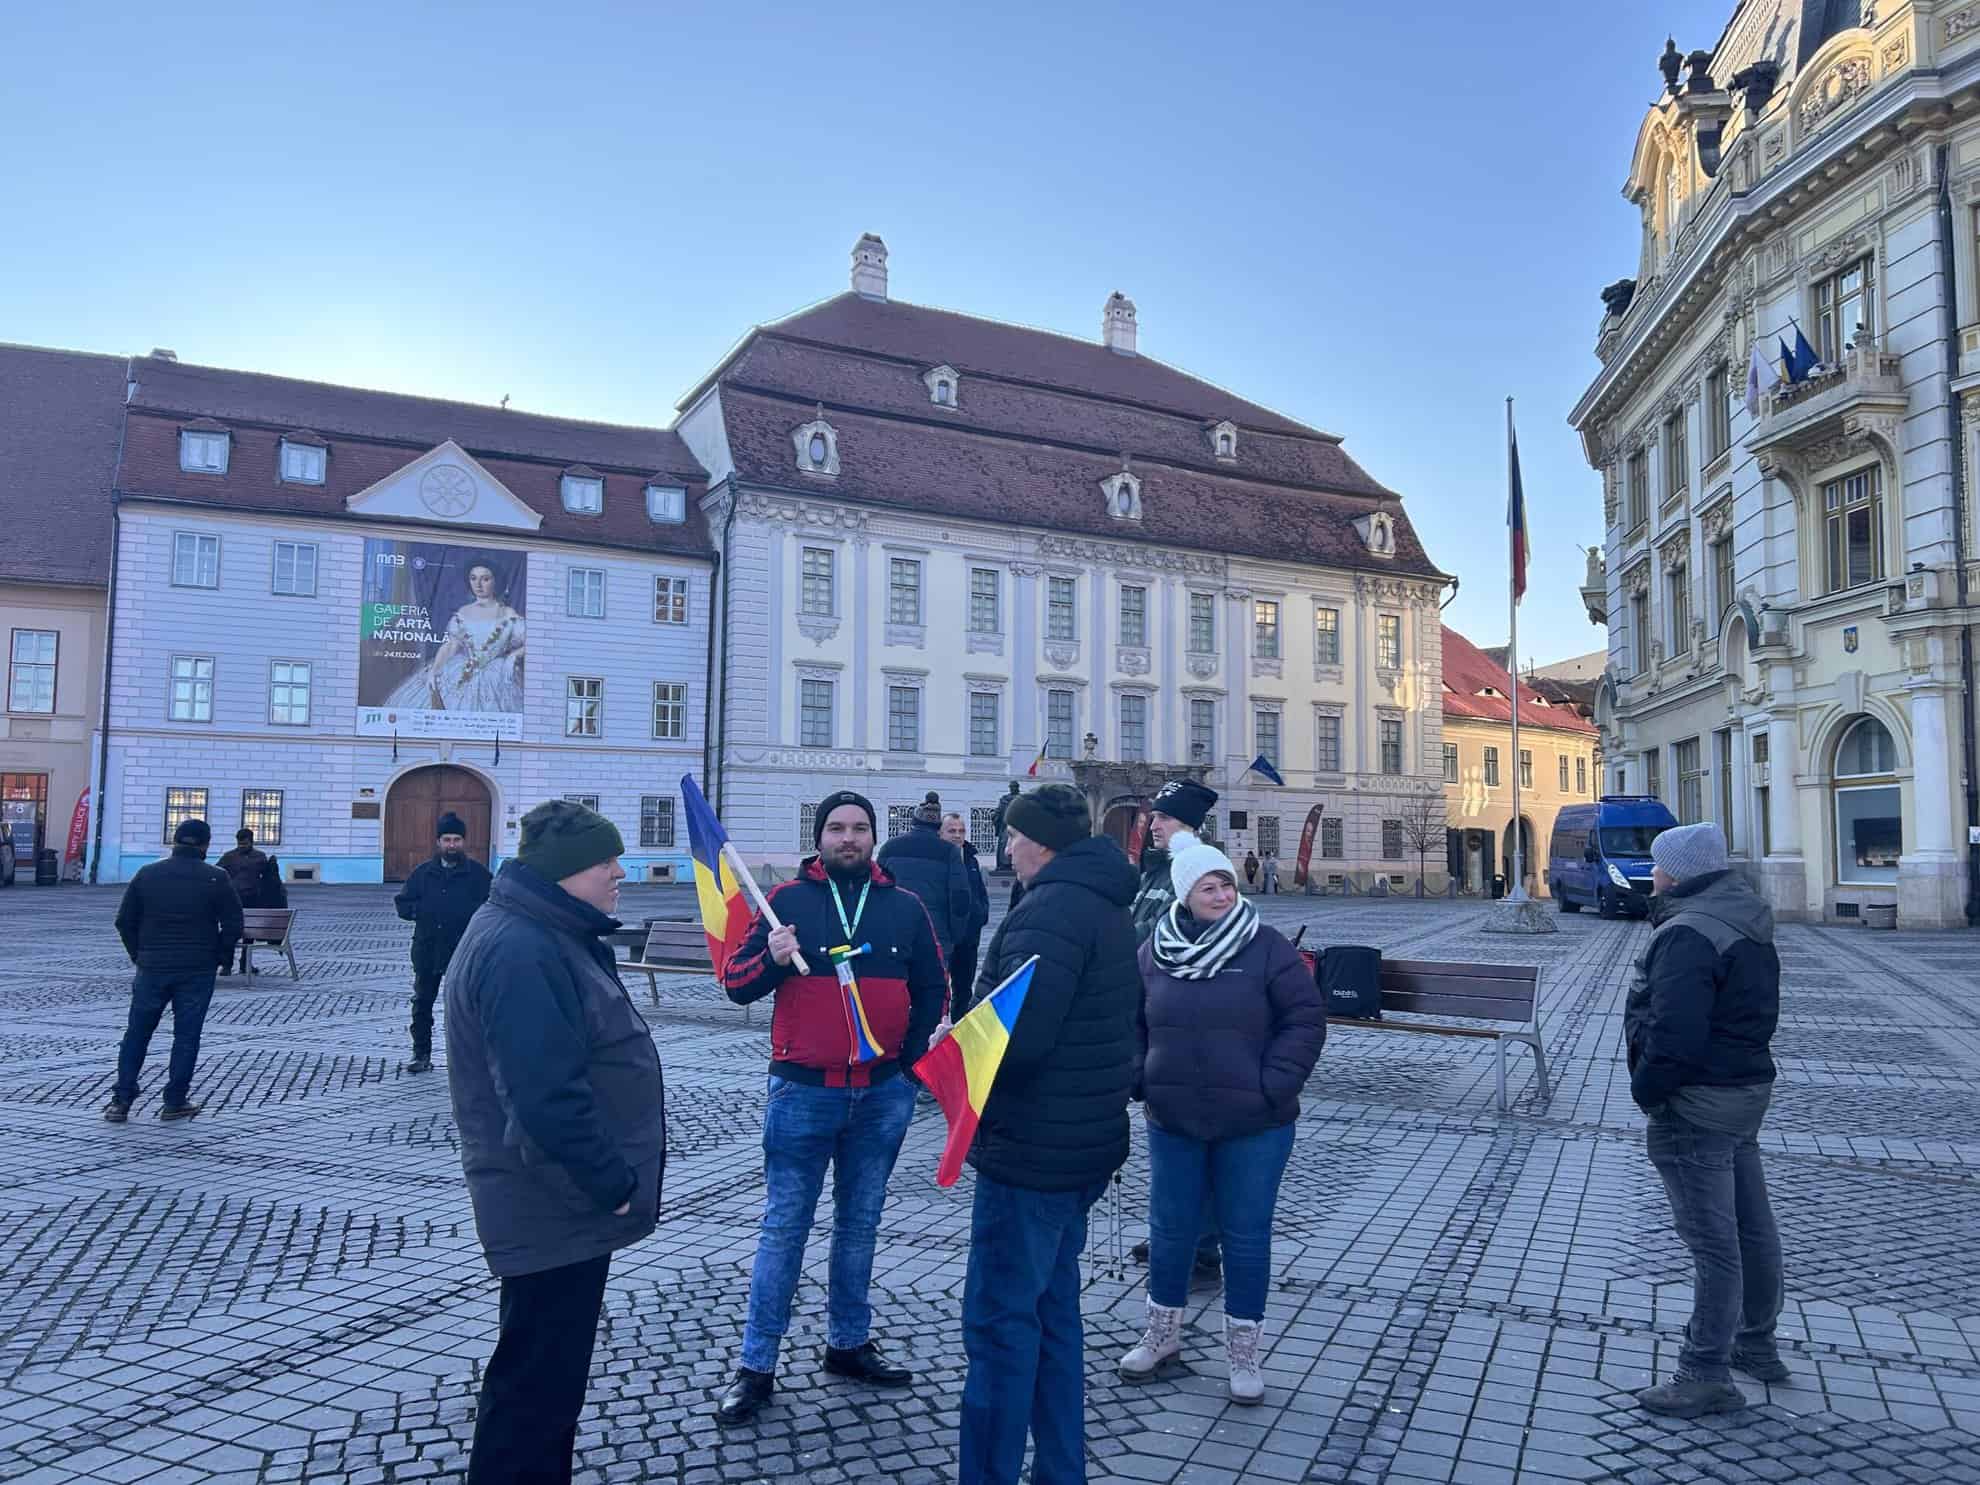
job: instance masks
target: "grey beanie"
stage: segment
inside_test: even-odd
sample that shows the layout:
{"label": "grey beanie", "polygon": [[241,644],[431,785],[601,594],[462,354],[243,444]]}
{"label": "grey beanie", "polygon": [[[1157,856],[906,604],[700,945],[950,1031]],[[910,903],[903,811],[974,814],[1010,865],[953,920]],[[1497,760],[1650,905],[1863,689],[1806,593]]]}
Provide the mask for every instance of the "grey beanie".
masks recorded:
{"label": "grey beanie", "polygon": [[1666,829],[1654,838],[1651,848],[1652,861],[1668,876],[1678,882],[1726,870],[1729,865],[1726,841],[1719,826],[1711,821]]}

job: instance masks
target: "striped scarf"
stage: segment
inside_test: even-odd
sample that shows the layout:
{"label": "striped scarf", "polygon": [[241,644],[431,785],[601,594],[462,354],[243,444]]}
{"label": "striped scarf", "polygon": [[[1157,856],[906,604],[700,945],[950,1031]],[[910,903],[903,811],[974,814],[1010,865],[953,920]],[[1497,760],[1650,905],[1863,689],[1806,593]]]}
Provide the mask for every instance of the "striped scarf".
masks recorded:
{"label": "striped scarf", "polygon": [[1205,927],[1193,941],[1183,930],[1184,908],[1179,901],[1159,920],[1152,941],[1152,955],[1155,966],[1173,977],[1185,980],[1208,980],[1223,970],[1254,938],[1261,924],[1254,906],[1242,896],[1226,915]]}

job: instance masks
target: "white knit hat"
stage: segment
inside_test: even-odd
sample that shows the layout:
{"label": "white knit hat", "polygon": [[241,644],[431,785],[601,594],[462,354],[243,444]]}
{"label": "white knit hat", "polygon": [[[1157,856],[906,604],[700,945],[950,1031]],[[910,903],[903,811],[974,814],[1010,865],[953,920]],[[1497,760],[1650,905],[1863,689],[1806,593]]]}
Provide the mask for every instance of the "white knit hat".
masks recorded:
{"label": "white knit hat", "polygon": [[1236,882],[1239,874],[1230,860],[1219,848],[1199,842],[1192,843],[1174,855],[1171,868],[1172,881],[1179,902],[1186,902],[1190,893],[1202,878],[1213,873],[1223,873]]}

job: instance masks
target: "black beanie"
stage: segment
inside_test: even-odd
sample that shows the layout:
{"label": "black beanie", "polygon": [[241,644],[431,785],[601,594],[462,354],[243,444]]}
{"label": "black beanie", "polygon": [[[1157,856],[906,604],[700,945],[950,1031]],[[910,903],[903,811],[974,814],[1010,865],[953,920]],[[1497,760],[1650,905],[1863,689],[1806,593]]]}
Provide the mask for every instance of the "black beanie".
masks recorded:
{"label": "black beanie", "polygon": [[915,819],[922,822],[940,825],[942,817],[942,807],[939,795],[936,791],[929,791],[921,805],[915,810]]}
{"label": "black beanie", "polygon": [[467,832],[464,821],[456,814],[450,811],[442,814],[436,822],[435,831],[436,840],[440,835],[455,834],[465,836]]}
{"label": "black beanie", "polygon": [[831,813],[838,808],[849,805],[858,807],[867,815],[870,827],[877,836],[877,818],[874,807],[866,797],[852,790],[839,790],[825,797],[815,808],[814,823],[814,849],[822,842],[822,834]]}
{"label": "black beanie", "polygon": [[186,845],[205,849],[211,842],[211,831],[207,822],[198,818],[189,818],[180,822],[174,831],[173,840],[174,845]]}
{"label": "black beanie", "polygon": [[1055,851],[1061,850],[1091,835],[1091,814],[1084,795],[1071,786],[1053,783],[1044,785],[1012,801],[1006,816],[1008,826],[1041,845]]}
{"label": "black beanie", "polygon": [[1171,780],[1165,783],[1152,802],[1151,811],[1165,814],[1188,826],[1192,831],[1200,829],[1210,808],[1215,805],[1219,797],[1217,793],[1197,781],[1185,778]]}
{"label": "black beanie", "polygon": [[523,817],[517,859],[553,883],[624,854],[623,839],[613,822],[585,806],[572,801],[550,800],[534,808]]}

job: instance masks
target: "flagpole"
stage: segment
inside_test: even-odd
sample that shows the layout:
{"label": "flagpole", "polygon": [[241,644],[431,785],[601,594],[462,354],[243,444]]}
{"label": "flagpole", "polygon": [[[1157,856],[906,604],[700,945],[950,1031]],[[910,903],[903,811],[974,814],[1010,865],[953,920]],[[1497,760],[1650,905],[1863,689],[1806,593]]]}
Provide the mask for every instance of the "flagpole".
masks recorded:
{"label": "flagpole", "polygon": [[[783,926],[760,887],[730,842],[724,840],[719,853],[772,930],[781,930]],[[794,951],[792,962],[801,975],[809,976],[811,972],[808,964],[800,951]]]}
{"label": "flagpole", "polygon": [[[1521,829],[1521,757],[1519,745],[1519,686],[1517,620],[1518,601],[1516,581],[1512,572],[1515,535],[1509,524],[1508,539],[1509,570],[1509,630],[1508,671],[1512,683],[1510,707],[1512,730],[1512,866],[1508,897],[1515,902],[1526,900],[1523,867],[1523,833]],[[1515,443],[1513,417],[1513,397],[1507,396],[1506,403],[1509,495],[1510,499]]]}

